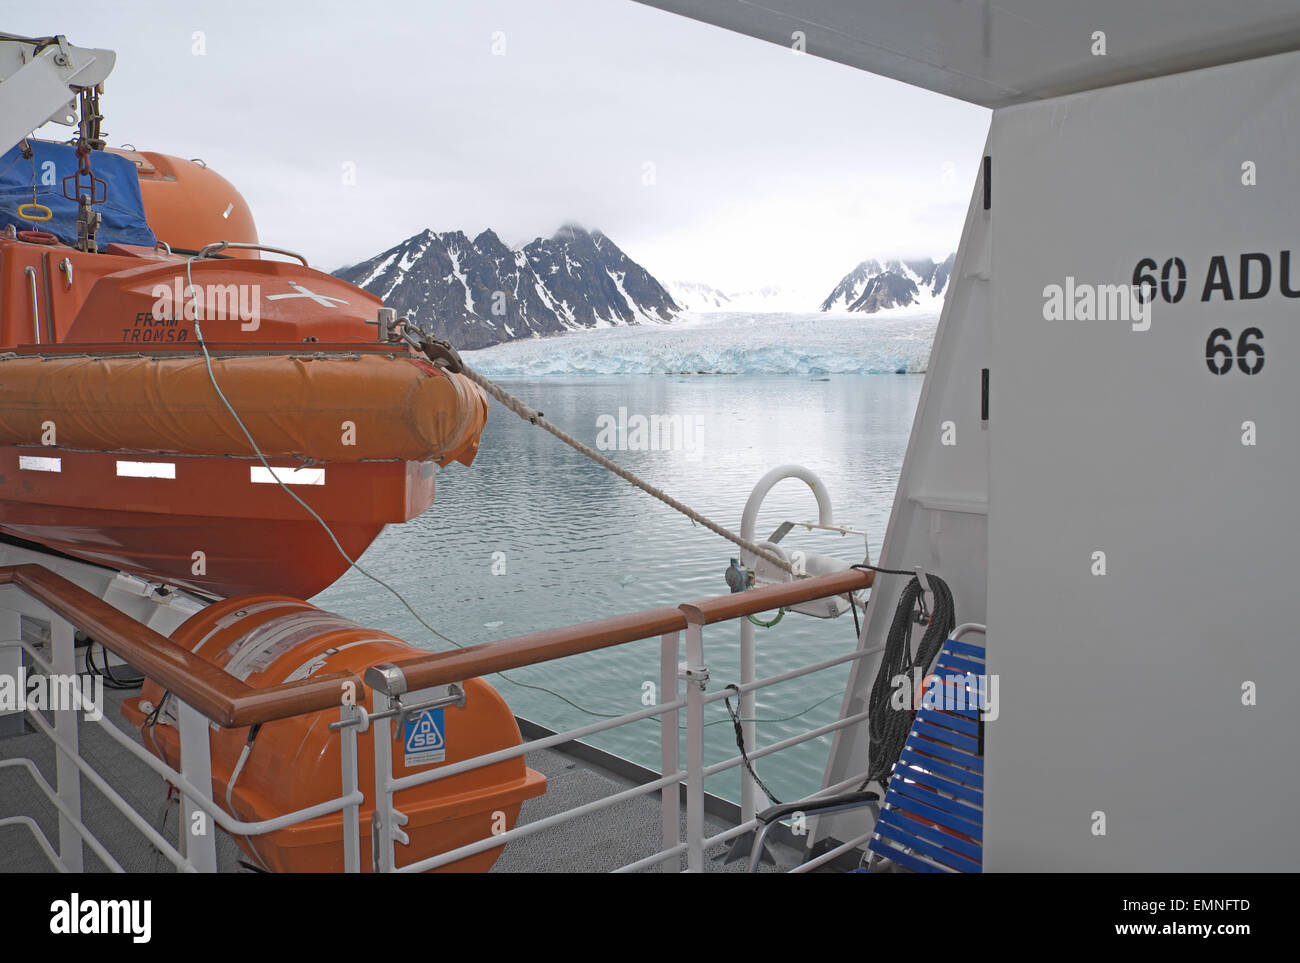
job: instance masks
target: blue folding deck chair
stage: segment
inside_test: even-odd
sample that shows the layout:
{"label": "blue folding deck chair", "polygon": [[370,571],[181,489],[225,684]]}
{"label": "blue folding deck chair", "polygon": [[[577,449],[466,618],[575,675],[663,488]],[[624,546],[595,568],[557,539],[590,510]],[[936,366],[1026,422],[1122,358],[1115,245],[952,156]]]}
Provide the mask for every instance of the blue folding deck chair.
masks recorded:
{"label": "blue folding deck chair", "polygon": [[886,859],[903,868],[926,873],[979,873],[982,869],[983,763],[983,731],[981,719],[986,680],[984,646],[948,639],[936,659],[932,674],[950,680],[973,675],[971,682],[945,682],[943,705],[921,704],[893,772],[869,848],[871,855],[868,870]]}
{"label": "blue folding deck chair", "polygon": [[[986,682],[984,646],[950,639],[941,648],[930,673],[948,681],[942,690],[947,697],[941,706],[921,704],[895,766],[867,848],[871,855],[866,870],[882,868],[886,860],[901,868],[927,873],[982,872],[983,729],[980,717]],[[877,811],[879,794],[861,790],[771,807],[756,815],[760,830],[751,854],[750,872],[757,871],[766,835],[779,819],[797,812],[807,815],[822,815],[866,806]]]}

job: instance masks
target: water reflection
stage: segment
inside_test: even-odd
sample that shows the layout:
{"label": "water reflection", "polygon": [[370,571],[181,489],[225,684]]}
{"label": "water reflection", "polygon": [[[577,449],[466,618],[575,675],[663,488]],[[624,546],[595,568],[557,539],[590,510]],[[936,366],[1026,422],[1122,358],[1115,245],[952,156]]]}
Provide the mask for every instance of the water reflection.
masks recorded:
{"label": "water reflection", "polygon": [[[426,620],[464,645],[725,593],[723,574],[735,546],[676,513],[504,409],[494,405],[475,464],[440,470],[436,506],[407,525],[390,527],[365,555],[362,564],[397,587]],[[738,530],[743,505],[756,481],[773,466],[793,462],[814,470],[830,488],[837,522],[871,531],[873,555],[879,551],[922,380],[912,375],[849,375],[826,379],[802,377],[613,377],[508,381],[508,387],[559,426],[594,446],[599,415],[619,412],[701,417],[704,433],[699,451],[609,451],[610,458],[723,525]],[[642,682],[659,680],[657,639],[510,672],[519,681],[549,687],[588,709],[615,714],[641,708]],[[848,669],[839,667],[759,693],[758,719],[778,720],[810,709],[798,718],[759,725],[762,744],[835,719]],[[771,630],[759,629],[758,671],[763,676],[846,651],[854,643],[851,618],[825,621],[793,615]],[[316,603],[430,649],[446,648],[375,584],[352,572],[316,599]],[[760,771],[779,796],[796,798],[818,788],[829,738],[795,757],[766,760]],[[585,724],[593,718],[546,693],[492,678],[517,714],[556,729]],[[763,538],[784,519],[814,519],[815,503],[805,485],[789,480],[775,487],[765,502],[757,533]],[[594,743],[645,765],[658,765],[658,723],[644,723],[595,738]],[[734,623],[705,630],[706,656],[718,687],[737,679],[737,628]],[[720,703],[711,708],[705,759],[716,762],[735,753],[731,726]],[[860,561],[859,540],[794,532],[786,541]],[[734,797],[735,773],[710,784],[709,790]]]}

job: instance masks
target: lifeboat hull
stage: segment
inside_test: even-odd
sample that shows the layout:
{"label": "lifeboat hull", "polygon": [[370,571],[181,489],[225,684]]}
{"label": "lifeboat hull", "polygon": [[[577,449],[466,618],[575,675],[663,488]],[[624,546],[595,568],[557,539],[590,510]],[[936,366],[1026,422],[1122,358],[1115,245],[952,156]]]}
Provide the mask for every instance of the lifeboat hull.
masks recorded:
{"label": "lifeboat hull", "polygon": [[[173,458],[56,451],[39,447],[0,447],[0,531],[85,560],[221,597],[269,590],[306,598],[323,591],[350,567],[320,524],[278,486],[257,460],[241,458]],[[408,521],[429,508],[435,499],[435,463],[380,462],[327,464],[304,472],[299,464],[272,460],[272,468],[282,468],[290,490],[326,520],[346,553],[355,561],[389,523]]]}

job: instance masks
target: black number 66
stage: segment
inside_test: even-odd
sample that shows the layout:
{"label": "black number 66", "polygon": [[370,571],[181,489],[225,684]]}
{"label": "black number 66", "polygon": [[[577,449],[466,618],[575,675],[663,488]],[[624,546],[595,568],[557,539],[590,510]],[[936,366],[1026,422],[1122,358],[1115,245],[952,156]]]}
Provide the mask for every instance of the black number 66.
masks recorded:
{"label": "black number 66", "polygon": [[[1235,361],[1238,368],[1247,375],[1258,374],[1263,368],[1265,359],[1263,347],[1258,343],[1263,337],[1263,332],[1258,328],[1253,327],[1243,330],[1237,341]],[[1217,375],[1227,374],[1233,367],[1234,357],[1231,345],[1232,332],[1225,328],[1216,328],[1211,333],[1206,343],[1206,363],[1210,371]]]}

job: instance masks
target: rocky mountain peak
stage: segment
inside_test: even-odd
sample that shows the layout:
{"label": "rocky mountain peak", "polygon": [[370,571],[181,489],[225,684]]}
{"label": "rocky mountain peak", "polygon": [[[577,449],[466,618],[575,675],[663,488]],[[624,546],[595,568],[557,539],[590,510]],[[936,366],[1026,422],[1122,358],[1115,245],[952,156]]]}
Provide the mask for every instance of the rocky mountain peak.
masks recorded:
{"label": "rocky mountain peak", "polygon": [[517,251],[509,248],[491,228],[471,240],[460,230],[437,233],[428,228],[364,262],[338,270],[336,275],[380,297],[386,305],[409,317],[431,333],[467,350],[524,337],[536,337],[578,328],[669,321],[681,310],[659,282],[600,232],[590,232],[573,222],[561,226],[551,238],[537,238]]}
{"label": "rocky mountain peak", "polygon": [[841,310],[870,312],[930,303],[944,298],[956,255],[951,253],[944,261],[937,263],[931,258],[914,259],[864,260],[845,276],[821,305],[821,311]]}

